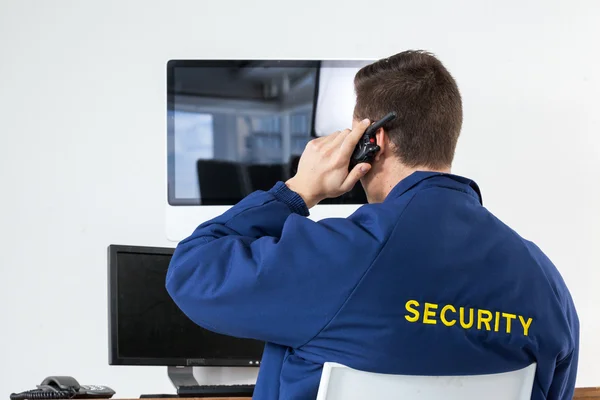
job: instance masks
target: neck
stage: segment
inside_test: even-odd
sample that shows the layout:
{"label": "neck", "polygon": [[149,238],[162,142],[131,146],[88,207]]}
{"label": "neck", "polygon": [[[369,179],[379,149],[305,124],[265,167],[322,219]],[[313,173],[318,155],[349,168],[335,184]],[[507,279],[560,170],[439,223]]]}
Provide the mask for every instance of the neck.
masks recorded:
{"label": "neck", "polygon": [[451,168],[434,169],[422,166],[420,167],[409,167],[399,163],[395,163],[397,164],[391,169],[389,173],[382,177],[381,184],[381,189],[379,195],[380,199],[373,199],[377,202],[382,202],[396,185],[401,181],[415,172],[420,171],[430,172],[451,173]]}

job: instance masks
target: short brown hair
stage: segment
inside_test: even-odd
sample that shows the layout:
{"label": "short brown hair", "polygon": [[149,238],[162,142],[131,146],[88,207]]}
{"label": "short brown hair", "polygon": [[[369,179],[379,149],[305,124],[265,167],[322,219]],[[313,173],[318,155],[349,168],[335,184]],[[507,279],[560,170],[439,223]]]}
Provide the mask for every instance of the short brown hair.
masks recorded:
{"label": "short brown hair", "polygon": [[462,123],[462,106],[461,97],[455,80],[435,56],[425,51],[406,51],[364,67],[356,74],[354,82],[357,99],[354,114],[357,121],[368,117],[372,122],[395,110],[398,117],[384,127],[401,162],[410,167],[424,166],[434,169],[449,167],[452,163]]}

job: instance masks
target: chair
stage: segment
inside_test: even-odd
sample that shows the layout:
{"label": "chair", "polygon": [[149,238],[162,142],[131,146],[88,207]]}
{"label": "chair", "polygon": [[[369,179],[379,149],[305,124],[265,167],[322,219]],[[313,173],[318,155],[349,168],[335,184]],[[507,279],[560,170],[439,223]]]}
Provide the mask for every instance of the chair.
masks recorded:
{"label": "chair", "polygon": [[284,177],[284,164],[252,164],[247,166],[247,173],[250,184],[250,192],[258,190],[268,191],[279,181],[284,181],[288,179]]}
{"label": "chair", "polygon": [[201,205],[231,205],[235,204],[250,193],[248,180],[244,168],[242,164],[228,161],[207,159],[201,159],[197,161],[197,173],[201,203]]}
{"label": "chair", "polygon": [[323,368],[317,400],[338,400],[391,399],[414,400],[482,400],[530,400],[537,365],[534,363],[522,369],[509,372],[485,375],[455,376],[416,376],[373,373],[356,370],[336,363],[326,363]]}

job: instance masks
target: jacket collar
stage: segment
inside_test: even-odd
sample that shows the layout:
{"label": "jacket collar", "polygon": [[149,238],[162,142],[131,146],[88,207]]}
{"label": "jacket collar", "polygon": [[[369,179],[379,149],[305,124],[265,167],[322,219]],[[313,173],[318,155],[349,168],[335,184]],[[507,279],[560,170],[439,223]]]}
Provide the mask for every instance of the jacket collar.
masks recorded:
{"label": "jacket collar", "polygon": [[[451,179],[450,184],[470,195],[478,200],[480,204],[483,204],[481,192],[475,181],[456,175],[438,172],[420,171],[416,171],[399,182],[386,197],[385,201],[399,197],[409,190],[423,182],[423,181],[441,177],[444,178],[441,182],[435,182],[442,186],[447,186],[448,182],[445,179]],[[437,185],[433,182],[431,182],[433,186]]]}

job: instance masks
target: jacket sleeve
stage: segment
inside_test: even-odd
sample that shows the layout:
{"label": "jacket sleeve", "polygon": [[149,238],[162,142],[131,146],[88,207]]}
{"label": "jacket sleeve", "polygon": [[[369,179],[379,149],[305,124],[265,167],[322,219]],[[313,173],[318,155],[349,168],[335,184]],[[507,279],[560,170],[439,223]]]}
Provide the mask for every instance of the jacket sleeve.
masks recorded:
{"label": "jacket sleeve", "polygon": [[256,191],[220,216],[199,226],[190,237],[182,241],[175,250],[167,275],[166,286],[169,293],[180,309],[193,321],[204,328],[227,335],[255,339],[296,348],[304,344],[319,333],[336,314],[370,266],[380,248],[380,242],[370,232],[371,219],[362,207],[348,219],[329,219],[315,222],[307,218],[308,210],[300,197],[280,182],[268,192]]}
{"label": "jacket sleeve", "polygon": [[569,354],[557,363],[547,397],[548,400],[570,400],[573,398],[578,368],[580,335],[579,333],[580,327],[579,320],[570,296],[569,294],[569,304],[567,307],[567,318],[570,329],[571,338],[570,342],[574,344]]}
{"label": "jacket sleeve", "polygon": [[578,367],[578,352],[573,352],[564,359],[557,363],[547,397],[548,400],[569,400],[573,399],[574,391],[576,383],[576,378]]}

